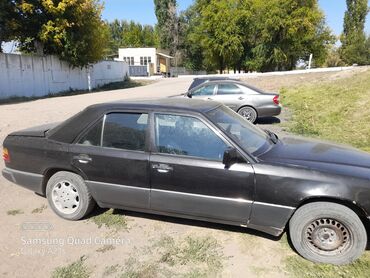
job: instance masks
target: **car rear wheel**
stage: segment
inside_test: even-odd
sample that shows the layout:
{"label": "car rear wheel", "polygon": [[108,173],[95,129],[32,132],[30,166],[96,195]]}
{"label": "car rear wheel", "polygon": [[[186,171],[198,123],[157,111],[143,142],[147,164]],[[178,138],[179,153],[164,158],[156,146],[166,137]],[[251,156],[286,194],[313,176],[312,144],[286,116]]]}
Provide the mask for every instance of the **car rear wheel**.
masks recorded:
{"label": "car rear wheel", "polygon": [[255,122],[257,119],[257,113],[255,109],[251,107],[247,106],[245,107],[243,107],[238,110],[238,113],[246,119],[252,123],[256,123]]}
{"label": "car rear wheel", "polygon": [[305,258],[314,262],[335,264],[336,265],[347,264],[355,260],[361,256],[367,245],[367,232],[362,222],[356,213],[347,207],[342,205],[328,202],[315,202],[303,206],[296,211],[289,223],[289,231],[292,243],[298,253]]}
{"label": "car rear wheel", "polygon": [[50,206],[56,214],[63,218],[70,220],[78,220],[89,214],[94,207],[95,203],[82,177],[74,173],[62,171],[53,175],[48,181],[46,191],[46,196]]}

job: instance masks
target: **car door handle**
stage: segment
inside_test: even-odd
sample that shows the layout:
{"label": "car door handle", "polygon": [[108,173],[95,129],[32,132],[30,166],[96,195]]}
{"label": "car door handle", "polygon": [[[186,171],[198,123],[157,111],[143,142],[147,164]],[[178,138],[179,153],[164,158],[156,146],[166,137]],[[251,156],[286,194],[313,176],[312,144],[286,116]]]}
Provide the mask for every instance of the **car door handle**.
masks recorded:
{"label": "car door handle", "polygon": [[170,165],[159,163],[161,164],[154,164],[153,163],[152,168],[157,170],[160,173],[167,173],[173,170],[173,167],[169,166]]}
{"label": "car door handle", "polygon": [[212,100],[212,98],[208,97],[207,100]]}
{"label": "car door handle", "polygon": [[79,163],[86,164],[92,161],[92,158],[87,155],[83,154],[79,154],[81,155],[75,156],[74,155],[73,159],[78,161]]}
{"label": "car door handle", "polygon": [[239,97],[238,100],[244,100],[246,98],[242,97]]}

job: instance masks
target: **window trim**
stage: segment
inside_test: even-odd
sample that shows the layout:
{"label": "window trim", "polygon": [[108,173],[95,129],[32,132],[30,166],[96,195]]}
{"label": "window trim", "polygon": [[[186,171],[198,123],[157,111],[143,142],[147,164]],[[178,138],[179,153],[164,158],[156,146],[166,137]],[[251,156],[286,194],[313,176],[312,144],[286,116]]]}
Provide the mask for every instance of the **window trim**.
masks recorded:
{"label": "window trim", "polygon": [[[220,96],[226,96],[239,95],[246,94],[246,93],[243,89],[242,87],[237,84],[227,83],[221,83],[219,84],[217,84],[216,92],[215,95]],[[219,86],[221,85],[232,85],[236,87],[240,90],[240,93],[232,94],[220,94],[218,93],[219,89]]]}
{"label": "window trim", "polygon": [[[106,111],[95,120],[90,123],[76,138],[72,144],[84,147],[92,147],[104,149],[109,149],[119,151],[123,151],[128,152],[126,151],[135,152],[146,153],[150,152],[150,140],[151,131],[150,133],[151,127],[151,111],[139,110],[109,110],[111,111]],[[147,114],[148,116],[147,126],[145,132],[145,143],[144,150],[134,150],[114,148],[108,147],[103,147],[103,143],[105,124],[106,119],[108,114],[113,114],[111,113],[132,114]],[[102,128],[100,136],[100,146],[91,146],[80,144],[78,143],[80,139],[88,133],[94,126],[99,120],[102,120]]]}
{"label": "window trim", "polygon": [[[152,124],[151,131],[152,135],[151,142],[151,153],[154,155],[162,155],[166,156],[183,158],[194,159],[205,161],[220,162],[222,163],[222,161],[208,158],[195,156],[176,154],[162,153],[158,151],[156,144],[156,114],[168,115],[188,117],[194,118],[202,122],[206,126],[221,140],[229,147],[234,147],[234,144],[224,135],[222,131],[215,127],[210,123],[209,123],[207,118],[203,118],[201,114],[191,114],[178,112],[164,111],[154,111],[152,114],[153,119],[152,120]],[[247,159],[246,158],[246,163],[249,163]]]}

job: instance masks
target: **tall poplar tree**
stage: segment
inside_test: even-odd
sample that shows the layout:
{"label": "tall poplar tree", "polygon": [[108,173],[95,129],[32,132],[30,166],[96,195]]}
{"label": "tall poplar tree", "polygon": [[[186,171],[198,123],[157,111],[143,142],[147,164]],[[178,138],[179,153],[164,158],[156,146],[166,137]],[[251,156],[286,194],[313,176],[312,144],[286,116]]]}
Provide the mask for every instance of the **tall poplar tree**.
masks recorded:
{"label": "tall poplar tree", "polygon": [[177,15],[177,4],[176,0],[154,0],[155,8],[155,12],[157,19],[157,27],[159,31],[159,36],[160,44],[161,48],[165,49],[169,49],[171,53],[175,52],[179,44],[178,39],[179,41],[179,19]]}
{"label": "tall poplar tree", "polygon": [[341,49],[341,57],[346,63],[351,64],[357,63],[361,65],[369,63],[368,58],[369,53],[370,49],[367,49],[366,42],[366,36],[364,31],[364,27],[367,15],[369,11],[368,2],[367,0],[346,0],[347,8],[344,18],[343,33],[341,37],[342,46]]}

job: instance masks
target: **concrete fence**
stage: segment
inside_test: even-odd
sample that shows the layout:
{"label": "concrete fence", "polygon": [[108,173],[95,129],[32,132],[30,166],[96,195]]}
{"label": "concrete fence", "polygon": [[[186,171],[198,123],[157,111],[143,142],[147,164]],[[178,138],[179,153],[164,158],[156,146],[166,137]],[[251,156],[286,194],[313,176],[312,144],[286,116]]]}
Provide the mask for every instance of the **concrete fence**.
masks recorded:
{"label": "concrete fence", "polygon": [[28,97],[35,96],[42,96],[72,90],[86,90],[98,87],[108,83],[122,81],[128,73],[128,67],[127,63],[120,61],[102,61],[87,68],[72,68],[65,62],[60,60],[54,56],[35,56],[0,53],[0,99],[16,96],[24,96]]}

